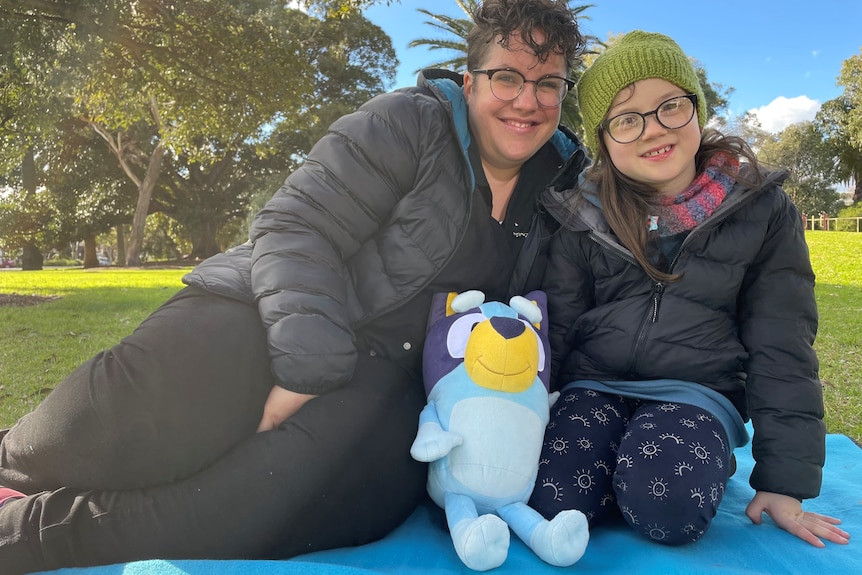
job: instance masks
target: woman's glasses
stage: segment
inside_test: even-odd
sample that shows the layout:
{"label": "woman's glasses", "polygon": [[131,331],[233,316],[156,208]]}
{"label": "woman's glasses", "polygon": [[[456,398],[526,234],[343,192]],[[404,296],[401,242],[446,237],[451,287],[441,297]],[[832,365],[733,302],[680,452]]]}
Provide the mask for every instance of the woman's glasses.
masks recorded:
{"label": "woman's glasses", "polygon": [[527,80],[520,72],[507,68],[499,69],[484,69],[472,70],[473,74],[485,74],[489,77],[491,92],[496,98],[502,101],[513,101],[521,94],[526,83],[533,83],[536,87],[536,97],[539,104],[544,107],[555,107],[560,105],[570,89],[574,86],[574,82],[565,78],[551,75],[547,75],[535,80]]}

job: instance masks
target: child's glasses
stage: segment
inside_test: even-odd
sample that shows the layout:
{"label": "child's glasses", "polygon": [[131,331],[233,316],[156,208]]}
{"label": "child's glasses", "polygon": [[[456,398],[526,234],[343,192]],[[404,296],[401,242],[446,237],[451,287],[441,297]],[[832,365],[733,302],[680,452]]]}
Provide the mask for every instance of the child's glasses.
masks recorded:
{"label": "child's glasses", "polygon": [[617,115],[606,120],[600,124],[601,129],[607,132],[614,141],[621,144],[631,143],[639,139],[645,130],[647,116],[654,115],[661,126],[668,129],[678,129],[687,125],[694,116],[698,99],[697,94],[687,94],[665,100],[654,110],[646,113],[630,112]]}

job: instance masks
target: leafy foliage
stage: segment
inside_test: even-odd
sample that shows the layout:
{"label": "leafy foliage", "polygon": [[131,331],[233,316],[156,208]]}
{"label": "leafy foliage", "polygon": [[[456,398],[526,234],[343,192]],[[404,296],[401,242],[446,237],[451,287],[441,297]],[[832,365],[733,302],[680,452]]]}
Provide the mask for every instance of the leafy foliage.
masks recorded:
{"label": "leafy foliage", "polygon": [[855,183],[853,200],[862,202],[862,53],[845,60],[837,83],[845,88],[841,96],[823,104],[815,121],[823,134],[827,145],[836,159],[836,176],[844,183]]}
{"label": "leafy foliage", "polygon": [[837,220],[834,224],[835,231],[856,232],[862,232],[862,203],[857,203],[850,206],[847,206],[839,210],[837,214]]}
{"label": "leafy foliage", "polygon": [[833,186],[836,181],[834,169],[834,158],[829,147],[824,143],[822,134],[813,122],[801,122],[789,126],[776,137],[766,141],[761,146],[758,153],[760,160],[775,167],[787,168],[791,174],[782,186],[801,212],[809,214],[824,212],[834,214],[839,196]]}
{"label": "leafy foliage", "polygon": [[[218,251],[219,228],[242,216],[251,191],[273,172],[294,168],[329,122],[382,90],[384,80],[394,78],[396,59],[389,37],[361,16],[360,9],[375,0],[327,0],[302,2],[311,13],[289,8],[273,0],[191,0],[179,3],[166,0],[52,2],[0,0],[0,33],[11,31],[1,39],[0,79],[6,79],[0,97],[0,173],[11,174],[29,151],[42,158],[38,179],[64,209],[57,212],[68,235],[100,233],[108,224],[133,221],[129,263],[138,262],[147,214],[158,210],[179,220],[194,242],[194,253],[201,258]],[[111,159],[93,149],[94,141],[112,153]],[[129,181],[138,193],[129,203]],[[61,154],[53,142],[68,140]],[[81,136],[84,129],[99,138]],[[77,144],[80,153],[67,153]]]}

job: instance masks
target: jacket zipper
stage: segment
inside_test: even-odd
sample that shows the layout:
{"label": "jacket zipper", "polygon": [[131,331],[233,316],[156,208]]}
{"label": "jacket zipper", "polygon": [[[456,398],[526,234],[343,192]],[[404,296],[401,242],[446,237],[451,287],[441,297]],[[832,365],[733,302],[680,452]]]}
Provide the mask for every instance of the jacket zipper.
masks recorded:
{"label": "jacket zipper", "polygon": [[653,289],[653,305],[651,323],[655,323],[657,320],[659,310],[661,302],[662,295],[664,290],[664,284],[661,282],[655,282]]}
{"label": "jacket zipper", "polygon": [[[656,281],[653,285],[649,308],[638,330],[636,339],[632,347],[627,369],[632,378],[636,377],[636,367],[646,343],[649,326],[657,322],[665,286],[664,282]],[[706,229],[711,229],[718,225],[755,197],[756,192],[750,191],[744,196],[735,202],[724,204],[725,209],[714,219],[710,217],[705,223],[709,223],[706,227],[702,224],[694,229],[683,241],[668,269],[672,273],[684,250],[691,240],[703,233]],[[594,231],[588,236],[604,249],[609,249],[623,259],[634,266],[642,269],[638,262],[620,246],[609,241],[596,236]],[[739,198],[738,194],[734,198]]]}

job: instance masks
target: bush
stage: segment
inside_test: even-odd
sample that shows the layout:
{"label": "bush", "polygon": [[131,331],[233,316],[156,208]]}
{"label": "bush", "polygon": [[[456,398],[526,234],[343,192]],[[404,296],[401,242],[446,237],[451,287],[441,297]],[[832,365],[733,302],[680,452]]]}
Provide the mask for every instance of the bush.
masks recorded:
{"label": "bush", "polygon": [[842,209],[838,212],[838,220],[835,224],[835,229],[838,231],[856,232],[862,230],[862,222],[858,222],[854,219],[842,219],[845,218],[862,218],[862,202],[857,202],[857,203]]}
{"label": "bush", "polygon": [[83,265],[82,261],[77,259],[73,259],[58,257],[54,257],[56,258],[46,259],[42,262],[44,267],[79,267]]}

